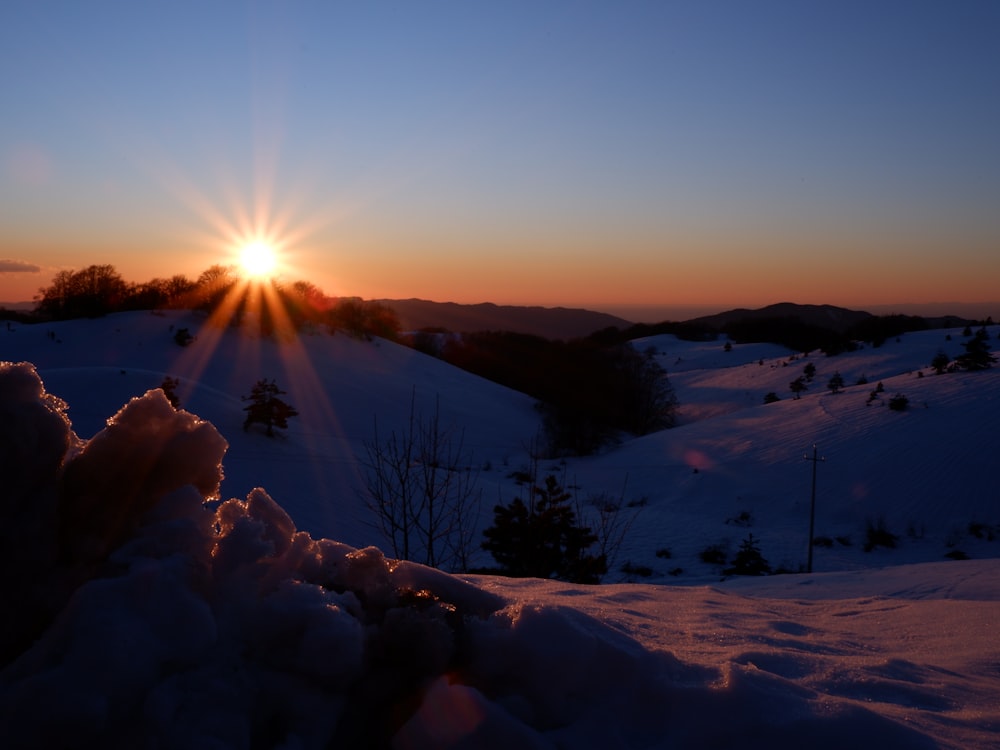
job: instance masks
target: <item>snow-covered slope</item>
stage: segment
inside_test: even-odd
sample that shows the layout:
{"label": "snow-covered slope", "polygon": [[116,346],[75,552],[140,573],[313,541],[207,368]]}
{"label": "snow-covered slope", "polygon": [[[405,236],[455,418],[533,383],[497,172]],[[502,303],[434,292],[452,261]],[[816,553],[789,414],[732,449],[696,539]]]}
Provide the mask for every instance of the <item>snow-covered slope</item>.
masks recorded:
{"label": "snow-covered slope", "polygon": [[[814,570],[839,570],[937,560],[957,550],[971,557],[1000,557],[1000,543],[988,540],[990,527],[1000,527],[1000,505],[991,458],[998,446],[994,425],[1000,423],[1000,370],[934,375],[928,363],[940,349],[953,357],[963,352],[961,330],[936,330],[910,334],[831,359],[816,352],[806,358],[770,344],[734,345],[726,352],[722,341],[688,342],[664,335],[634,342],[637,349],[654,349],[681,401],[678,428],[627,441],[600,456],[542,463],[541,472],[555,474],[574,487],[586,515],[588,499],[602,493],[624,497],[632,523],[607,580],[636,579],[620,573],[622,563],[651,574],[644,580],[677,583],[717,580],[720,568],[701,562],[700,552],[715,544],[732,554],[751,532],[772,566],[795,571],[806,564],[812,464],[804,459],[818,445],[815,534],[834,541],[832,547],[814,547]],[[50,391],[68,401],[75,430],[90,437],[127,400],[159,385],[167,374],[179,378],[181,406],[212,422],[229,442],[222,496],[240,496],[261,485],[281,500],[300,528],[358,546],[382,544],[361,498],[365,443],[373,440],[376,421],[382,436],[405,425],[413,398],[418,411],[429,415],[439,403],[442,424],[464,435],[467,457],[485,497],[479,527],[488,526],[491,505],[521,492],[509,475],[528,466],[527,450],[540,427],[531,399],[393,343],[317,334],[281,343],[205,326],[203,319],[185,312],[135,313],[0,331],[0,360],[33,361]],[[301,413],[277,441],[242,429],[244,397],[258,378],[274,378]],[[880,521],[899,538],[896,549],[863,550],[867,527]],[[801,399],[793,399],[788,386],[810,362],[817,372]],[[185,326],[198,337],[187,349],[175,345],[172,333]],[[910,399],[906,412],[890,411],[886,402],[898,392]],[[838,371],[847,385],[834,395],[824,385]],[[783,400],[765,406],[769,391]],[[885,390],[870,401],[878,382]]]}
{"label": "snow-covered slope", "polygon": [[[681,427],[630,441],[616,451],[572,464],[580,486],[611,485],[627,474],[630,492],[649,501],[622,553],[635,563],[654,567],[657,576],[676,566],[704,571],[695,554],[712,543],[733,550],[751,532],[773,564],[795,571],[806,561],[811,490],[813,445],[818,447],[816,495],[816,535],[836,540],[832,548],[815,548],[814,570],[838,570],[939,559],[958,550],[974,557],[1000,557],[1000,543],[989,541],[982,527],[1000,524],[1000,499],[991,457],[999,444],[995,427],[1000,421],[1000,370],[936,375],[928,364],[940,349],[953,358],[963,351],[961,330],[914,332],[884,345],[834,357],[794,355],[770,345],[735,345],[725,352],[722,342],[691,343],[664,336],[635,343],[642,348],[655,347],[680,399]],[[899,537],[897,549],[863,552],[866,529],[880,520]],[[811,363],[817,372],[801,399],[794,399],[788,385]],[[901,413],[887,407],[894,395],[905,395],[910,405]],[[839,371],[847,386],[834,394],[825,385]],[[666,561],[655,559],[648,553],[667,547],[674,554]],[[774,392],[783,400],[764,405],[764,395]]]}
{"label": "snow-covered slope", "polygon": [[[362,342],[343,335],[308,334],[295,341],[276,342],[206,325],[202,317],[180,311],[161,314],[128,313],[97,320],[75,320],[44,326],[16,326],[11,333],[0,335],[0,360],[34,362],[50,391],[67,401],[76,432],[85,438],[95,433],[125,401],[161,384],[165,376],[178,377],[180,406],[214,423],[229,442],[223,496],[242,496],[258,485],[287,498],[288,509],[300,526],[319,536],[332,537],[357,545],[379,543],[360,497],[363,484],[360,464],[365,458],[365,441],[372,442],[376,423],[382,436],[405,427],[412,403],[419,414],[430,415],[439,407],[441,424],[463,433],[467,457],[478,469],[492,462],[495,476],[501,479],[503,465],[519,459],[539,427],[531,399],[408,348],[384,341]],[[243,433],[244,400],[260,378],[274,379],[287,394],[284,398],[301,412],[277,440],[255,430]],[[197,339],[184,349],[173,341],[174,332],[186,327]],[[484,472],[483,487],[489,487],[491,472]],[[498,491],[492,487],[485,492],[493,499]]]}
{"label": "snow-covered slope", "polygon": [[[960,353],[960,331],[919,333],[841,357],[794,357],[777,347],[650,339],[682,401],[678,428],[625,442],[601,456],[543,465],[587,495],[621,492],[635,515],[616,562],[685,587],[623,584],[587,588],[546,581],[447,576],[419,566],[389,564],[378,554],[294,533],[294,526],[358,546],[378,542],[358,493],[365,440],[405,424],[412,400],[425,413],[439,403],[443,422],[464,431],[489,499],[518,492],[508,474],[523,467],[538,424],[530,399],[393,344],[318,335],[280,344],[204,327],[196,316],[170,313],[125,315],[0,331],[0,359],[34,362],[48,390],[66,400],[75,430],[84,439],[100,432],[74,482],[98,482],[103,489],[83,528],[99,529],[103,504],[136,503],[157,490],[131,479],[135,461],[173,462],[149,474],[162,483],[206,482],[222,444],[151,396],[135,402],[104,431],[105,421],[125,402],[174,375],[183,407],[212,422],[228,442],[222,497],[242,497],[261,484],[290,512],[289,519],[261,492],[223,505],[214,520],[196,493],[159,499],[109,570],[88,582],[76,567],[47,569],[46,528],[29,522],[55,490],[43,470],[46,432],[27,377],[17,369],[4,392],[8,613],[10,639],[48,607],[62,608],[54,626],[0,674],[0,724],[15,747],[90,741],[113,747],[142,736],[167,747],[322,746],[332,738],[395,747],[840,747],[850,742],[889,747],[993,748],[1000,731],[1000,649],[993,635],[1000,610],[996,531],[999,524],[992,459],[1000,398],[1000,371],[932,375],[926,365],[939,349]],[[826,461],[818,466],[817,533],[838,541],[815,549],[815,574],[727,580],[698,554],[711,543],[732,549],[751,532],[773,564],[796,570],[805,558],[811,464],[803,459],[815,442]],[[276,379],[302,413],[278,441],[241,429],[245,394],[259,377]],[[863,552],[864,525],[877,517],[900,536],[898,549]],[[803,398],[791,400],[787,385],[811,361],[818,372]],[[171,338],[180,326],[197,333],[196,343],[181,349]],[[908,411],[894,412],[884,404],[897,391],[911,400]],[[835,395],[822,386],[836,370],[849,386]],[[941,561],[953,549],[984,560]],[[60,606],[68,576],[77,594]],[[783,400],[764,406],[769,390]]]}

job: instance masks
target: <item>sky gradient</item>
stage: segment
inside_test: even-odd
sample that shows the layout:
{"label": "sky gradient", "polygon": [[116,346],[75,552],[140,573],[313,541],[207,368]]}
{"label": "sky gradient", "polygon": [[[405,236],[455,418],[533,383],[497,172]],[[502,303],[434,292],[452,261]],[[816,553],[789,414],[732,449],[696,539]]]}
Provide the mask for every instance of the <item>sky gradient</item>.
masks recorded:
{"label": "sky gradient", "polygon": [[83,3],[13,1],[0,10],[0,301],[27,300],[59,270],[109,262],[132,282],[181,273],[194,277],[211,264],[231,261],[241,241],[264,236],[282,249],[282,279],[308,279],[333,295],[574,306],[623,311],[630,305],[724,308],[788,301],[868,308],[878,305],[995,301],[1000,292],[1000,2],[496,2],[345,3],[337,2]]}

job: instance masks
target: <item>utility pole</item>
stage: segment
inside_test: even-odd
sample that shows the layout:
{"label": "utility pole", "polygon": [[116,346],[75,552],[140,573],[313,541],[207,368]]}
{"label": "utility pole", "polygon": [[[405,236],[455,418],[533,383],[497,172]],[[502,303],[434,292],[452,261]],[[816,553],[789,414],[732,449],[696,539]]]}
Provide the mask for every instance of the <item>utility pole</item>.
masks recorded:
{"label": "utility pole", "polygon": [[813,563],[813,546],[815,514],[816,487],[817,467],[819,462],[825,461],[825,457],[818,457],[818,450],[816,444],[813,445],[813,453],[811,457],[806,453],[804,459],[812,462],[812,482],[808,550],[807,573],[812,573]]}

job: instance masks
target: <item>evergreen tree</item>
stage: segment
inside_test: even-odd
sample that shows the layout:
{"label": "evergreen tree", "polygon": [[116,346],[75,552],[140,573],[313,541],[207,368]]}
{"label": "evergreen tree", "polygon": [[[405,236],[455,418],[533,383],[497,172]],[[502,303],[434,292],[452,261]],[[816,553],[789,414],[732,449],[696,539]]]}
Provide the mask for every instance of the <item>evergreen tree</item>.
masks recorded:
{"label": "evergreen tree", "polygon": [[726,575],[767,575],[771,573],[771,568],[767,560],[762,555],[757,542],[750,533],[743,541],[732,562],[731,567],[722,571]]}
{"label": "evergreen tree", "polygon": [[951,361],[947,354],[943,350],[939,350],[932,360],[931,365],[937,374],[943,374],[946,370]]}
{"label": "evergreen tree", "polygon": [[194,341],[194,338],[187,327],[177,329],[174,335],[174,341],[180,346],[185,347]]}
{"label": "evergreen tree", "polygon": [[971,371],[989,369],[997,359],[991,355],[987,335],[984,330],[980,330],[968,341],[963,344],[966,351],[955,359],[956,365],[962,369]]}
{"label": "evergreen tree", "polygon": [[835,371],[834,375],[829,379],[827,386],[831,391],[833,393],[837,393],[840,389],[844,387],[844,380],[839,371]]}
{"label": "evergreen tree", "polygon": [[803,391],[807,390],[807,386],[804,377],[800,376],[790,382],[789,387],[793,393],[795,399],[799,399]]}
{"label": "evergreen tree", "polygon": [[274,380],[261,379],[255,384],[249,396],[244,396],[242,400],[251,402],[244,409],[247,413],[243,426],[244,431],[248,431],[251,425],[256,423],[265,425],[267,436],[274,437],[274,427],[284,429],[288,427],[287,419],[298,415],[297,410],[277,397],[286,393],[278,388]]}
{"label": "evergreen tree", "polygon": [[575,511],[570,503],[571,495],[560,487],[555,476],[548,475],[544,487],[532,486],[527,504],[519,497],[507,506],[497,505],[494,509],[495,516],[493,526],[485,530],[482,548],[491,553],[498,565],[500,574],[517,577],[555,578],[577,583],[598,583],[607,568],[605,555],[590,555],[587,551],[598,539],[589,527],[578,525]]}

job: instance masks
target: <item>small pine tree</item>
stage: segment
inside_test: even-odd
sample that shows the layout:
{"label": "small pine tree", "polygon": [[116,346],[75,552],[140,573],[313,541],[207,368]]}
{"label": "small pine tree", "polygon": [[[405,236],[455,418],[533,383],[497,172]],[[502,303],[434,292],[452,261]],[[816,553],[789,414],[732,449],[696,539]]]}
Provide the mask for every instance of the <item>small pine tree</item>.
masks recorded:
{"label": "small pine tree", "polygon": [[555,476],[549,475],[545,481],[545,487],[531,487],[528,504],[518,497],[507,506],[497,505],[494,509],[494,525],[484,531],[485,540],[481,547],[490,553],[497,562],[502,575],[517,577],[555,578],[576,583],[598,583],[607,568],[605,555],[590,555],[587,551],[598,539],[590,528],[578,524],[575,512],[570,503],[571,495],[560,487]]}
{"label": "small pine tree", "polygon": [[832,377],[828,380],[827,386],[832,393],[838,393],[840,389],[844,387],[844,380],[839,371],[836,371]]}
{"label": "small pine tree", "polygon": [[939,350],[932,360],[931,365],[937,374],[943,374],[946,370],[950,362],[950,358],[948,356],[943,350]]}
{"label": "small pine tree", "polygon": [[724,575],[750,575],[757,576],[771,574],[771,568],[767,560],[762,555],[757,542],[750,533],[743,541],[733,560],[731,567],[724,570]]}
{"label": "small pine tree", "polygon": [[803,369],[803,373],[805,376],[806,380],[811,382],[814,378],[816,374],[816,369],[815,364],[810,362],[805,365]]}
{"label": "small pine tree", "polygon": [[776,403],[774,402],[780,401],[780,397],[773,390],[765,395],[763,400],[765,404]]}
{"label": "small pine tree", "polygon": [[250,396],[244,396],[242,400],[251,402],[244,409],[247,413],[243,426],[244,431],[248,431],[251,425],[256,423],[265,425],[268,437],[274,437],[274,427],[284,429],[288,427],[287,419],[298,415],[297,410],[277,397],[286,393],[277,386],[274,380],[261,379],[257,382],[252,389]]}
{"label": "small pine tree", "polygon": [[174,341],[180,346],[185,347],[194,341],[194,337],[190,332],[188,328],[179,328],[174,335]]}
{"label": "small pine tree", "polygon": [[987,335],[984,330],[980,330],[967,342],[963,344],[966,351],[955,359],[955,363],[959,368],[970,371],[989,369],[997,360],[990,352]]}
{"label": "small pine tree", "polygon": [[794,380],[790,382],[789,387],[793,393],[795,399],[799,399],[803,391],[807,390],[807,386],[805,380],[801,375]]}

